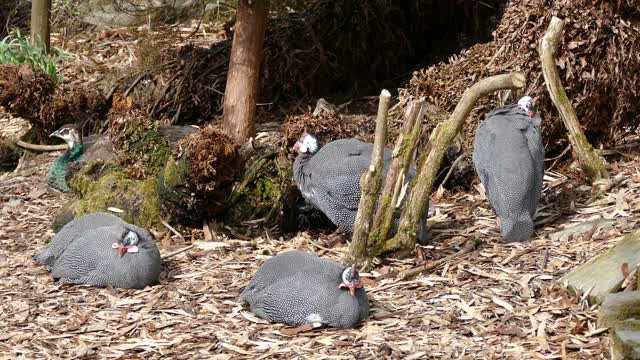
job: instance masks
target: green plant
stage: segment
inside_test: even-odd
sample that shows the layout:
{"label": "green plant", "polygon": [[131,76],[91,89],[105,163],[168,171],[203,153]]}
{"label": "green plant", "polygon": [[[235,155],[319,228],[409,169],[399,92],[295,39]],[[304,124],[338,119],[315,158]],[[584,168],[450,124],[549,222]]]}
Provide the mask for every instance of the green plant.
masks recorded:
{"label": "green plant", "polygon": [[0,43],[0,64],[27,64],[40,69],[50,76],[54,82],[62,82],[63,78],[62,72],[58,72],[58,64],[61,69],[65,60],[72,58],[63,52],[60,48],[53,48],[48,53],[38,40],[33,46],[28,38],[23,36],[18,29],[15,34],[5,37]]}

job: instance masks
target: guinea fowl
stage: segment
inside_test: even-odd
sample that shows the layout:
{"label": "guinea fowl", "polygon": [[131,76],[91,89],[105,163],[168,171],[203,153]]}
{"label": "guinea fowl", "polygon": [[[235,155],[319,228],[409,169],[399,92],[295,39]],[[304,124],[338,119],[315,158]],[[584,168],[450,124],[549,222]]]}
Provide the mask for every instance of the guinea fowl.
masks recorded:
{"label": "guinea fowl", "polygon": [[[321,211],[336,225],[348,233],[352,234],[361,195],[360,178],[369,167],[374,144],[364,142],[354,139],[339,139],[320,147],[316,137],[305,133],[292,149],[298,153],[293,165],[294,178],[297,185],[306,201]],[[385,179],[392,159],[392,152],[385,147],[383,159],[383,175]],[[420,223],[420,230],[417,241],[421,244],[426,244],[427,238],[426,216]],[[416,173],[415,168],[411,167],[407,173],[405,185],[415,177]]]}
{"label": "guinea fowl", "polygon": [[351,267],[345,267],[334,261],[320,258],[313,254],[301,251],[289,251],[270,258],[260,267],[251,281],[241,293],[240,298],[248,303],[251,309],[257,316],[272,322],[280,322],[291,325],[300,325],[308,323],[321,323],[333,327],[350,328],[367,319],[369,310],[368,299],[357,271]]}
{"label": "guinea fowl", "polygon": [[540,132],[541,119],[535,116],[535,100],[526,95],[516,103],[498,108],[489,113],[485,121],[479,126],[474,140],[473,163],[486,192],[489,202],[500,220],[501,234],[510,241],[525,241],[533,235],[534,229],[533,219],[540,199],[544,172],[544,147]]}
{"label": "guinea fowl", "polygon": [[159,251],[152,237],[146,230],[125,222],[114,215],[103,213],[92,213],[71,221],[59,231],[48,245],[35,256],[34,260],[46,266],[51,271],[53,278],[65,283],[84,284],[102,287],[107,286],[123,288],[143,288],[157,283],[161,268],[161,259]]}
{"label": "guinea fowl", "polygon": [[99,136],[83,137],[79,128],[74,124],[66,124],[51,134],[50,137],[58,137],[64,140],[67,144],[67,148],[63,154],[58,158],[48,172],[47,181],[49,185],[61,191],[66,192],[72,191],[67,184],[67,182],[79,168],[82,164],[97,160],[109,161],[115,159],[116,155],[111,142],[107,136]]}

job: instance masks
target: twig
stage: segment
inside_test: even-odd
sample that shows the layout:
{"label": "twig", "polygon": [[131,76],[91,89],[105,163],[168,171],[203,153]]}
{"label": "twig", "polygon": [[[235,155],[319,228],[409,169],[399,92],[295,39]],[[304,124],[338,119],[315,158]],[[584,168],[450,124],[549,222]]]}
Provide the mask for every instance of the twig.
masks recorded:
{"label": "twig", "polygon": [[454,161],[441,184],[444,186],[449,178],[452,174],[454,170],[457,165],[465,156],[465,154],[463,153],[457,157]]}
{"label": "twig", "polygon": [[15,143],[16,145],[25,149],[36,151],[57,151],[64,150],[68,149],[66,144],[54,145],[40,145],[27,143],[21,140],[17,140]]}
{"label": "twig", "polygon": [[183,236],[175,229],[168,224],[168,223],[163,220],[160,222],[166,227],[173,233],[180,238],[180,240],[184,241],[185,240]]}
{"label": "twig", "polygon": [[397,276],[402,280],[407,280],[424,272],[432,270],[447,262],[448,262],[455,258],[468,253],[474,251],[479,242],[478,240],[474,239],[474,240],[466,242],[462,249],[456,253],[437,260],[425,263],[417,267],[403,271]]}
{"label": "twig", "polygon": [[168,254],[161,256],[162,260],[166,260],[166,259],[170,258],[187,251],[195,247],[195,243],[190,245],[172,252]]}
{"label": "twig", "polygon": [[130,92],[141,80],[147,73],[146,72],[142,72],[131,84],[127,89],[123,95],[124,98],[126,98]]}
{"label": "twig", "polygon": [[608,180],[609,176],[602,160],[591,145],[587,140],[583,132],[574,109],[563,87],[555,61],[554,55],[557,49],[564,26],[564,21],[553,16],[547,30],[540,43],[539,50],[546,87],[548,91],[552,101],[558,110],[569,133],[569,139],[572,146],[573,152],[582,170],[591,181],[595,181],[603,178]]}

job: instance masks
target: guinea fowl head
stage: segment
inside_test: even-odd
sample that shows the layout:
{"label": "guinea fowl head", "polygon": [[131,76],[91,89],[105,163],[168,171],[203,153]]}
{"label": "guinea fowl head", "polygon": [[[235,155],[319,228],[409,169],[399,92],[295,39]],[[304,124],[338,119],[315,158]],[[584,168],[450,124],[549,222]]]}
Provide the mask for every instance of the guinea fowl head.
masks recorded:
{"label": "guinea fowl head", "polygon": [[349,289],[351,296],[355,296],[356,289],[361,288],[362,284],[358,271],[355,269],[355,265],[345,268],[342,273],[342,281],[339,287],[342,288],[344,287]]}
{"label": "guinea fowl head", "polygon": [[537,99],[537,97],[525,96],[521,98],[520,98],[518,102],[518,106],[524,111],[526,112],[528,116],[532,117],[535,115],[536,111],[535,103]]}
{"label": "guinea fowl head", "polygon": [[297,152],[301,154],[307,154],[311,155],[315,154],[318,150],[319,146],[317,137],[308,133],[304,133],[300,139],[295,143],[292,149]]}
{"label": "guinea fowl head", "polygon": [[128,229],[120,241],[112,244],[112,248],[118,249],[118,254],[120,257],[127,253],[137,253],[139,250],[137,246],[138,240],[139,242],[139,237],[137,233]]}
{"label": "guinea fowl head", "polygon": [[67,143],[68,149],[72,150],[74,146],[78,144],[82,144],[82,139],[80,131],[78,127],[74,124],[67,124],[50,134],[50,137],[58,137],[62,139]]}

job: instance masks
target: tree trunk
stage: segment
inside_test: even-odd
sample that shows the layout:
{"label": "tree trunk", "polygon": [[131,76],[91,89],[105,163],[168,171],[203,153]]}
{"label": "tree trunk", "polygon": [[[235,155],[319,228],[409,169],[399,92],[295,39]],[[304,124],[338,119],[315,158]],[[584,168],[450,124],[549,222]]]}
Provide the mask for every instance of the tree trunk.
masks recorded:
{"label": "tree trunk", "polygon": [[262,60],[263,47],[268,9],[268,0],[242,0],[238,1],[237,20],[234,27],[234,33],[223,106],[223,131],[241,145],[249,138],[254,135],[255,127],[256,105],[260,64]]}
{"label": "tree trunk", "polygon": [[556,17],[553,17],[545,34],[540,43],[539,51],[541,58],[543,74],[547,89],[554,104],[558,108],[565,125],[569,132],[569,139],[572,146],[572,151],[580,166],[588,178],[592,181],[609,178],[602,159],[598,155],[592,146],[587,140],[582,130],[578,121],[577,116],[564,89],[557,69],[555,63],[554,55],[561,37],[564,25],[564,21]]}
{"label": "tree trunk", "polygon": [[31,41],[34,45],[38,44],[44,46],[48,53],[50,46],[50,36],[49,15],[51,7],[51,0],[32,0],[31,19]]}

